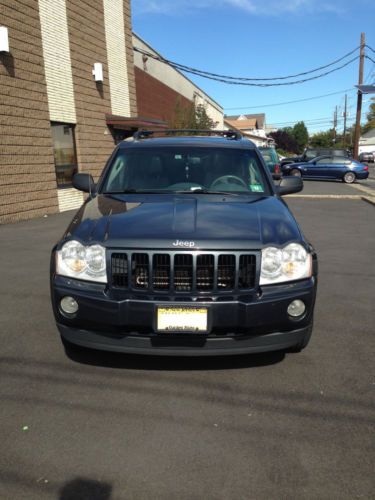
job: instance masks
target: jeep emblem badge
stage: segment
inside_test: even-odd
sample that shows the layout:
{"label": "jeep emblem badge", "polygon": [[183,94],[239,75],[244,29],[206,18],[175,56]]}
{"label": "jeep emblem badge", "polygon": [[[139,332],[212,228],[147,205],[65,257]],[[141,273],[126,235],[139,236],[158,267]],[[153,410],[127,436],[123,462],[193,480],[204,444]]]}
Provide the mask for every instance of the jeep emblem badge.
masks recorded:
{"label": "jeep emblem badge", "polygon": [[193,241],[185,241],[179,240],[177,239],[176,241],[172,243],[173,246],[178,247],[187,247],[191,248],[195,246],[195,242]]}

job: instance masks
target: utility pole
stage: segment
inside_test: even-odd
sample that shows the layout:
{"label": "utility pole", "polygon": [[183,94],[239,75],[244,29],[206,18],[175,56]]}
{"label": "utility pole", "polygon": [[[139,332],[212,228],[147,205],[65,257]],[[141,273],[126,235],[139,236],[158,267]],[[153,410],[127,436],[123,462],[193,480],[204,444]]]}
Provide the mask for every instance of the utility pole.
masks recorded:
{"label": "utility pole", "polygon": [[343,137],[343,141],[344,147],[346,144],[346,130],[347,112],[347,94],[345,94],[345,98],[344,113],[344,122]]}
{"label": "utility pole", "polygon": [[337,105],[336,105],[334,113],[333,127],[334,131],[333,140],[334,145],[336,142],[336,136],[337,120],[337,109],[338,109]]}
{"label": "utility pole", "polygon": [[[356,121],[354,137],[354,145],[353,156],[355,160],[358,160],[358,155],[360,132],[361,111],[362,107],[362,93],[358,88],[357,96],[357,100]],[[363,85],[364,62],[365,50],[365,34],[361,33],[360,55],[359,60],[359,75],[358,84]]]}

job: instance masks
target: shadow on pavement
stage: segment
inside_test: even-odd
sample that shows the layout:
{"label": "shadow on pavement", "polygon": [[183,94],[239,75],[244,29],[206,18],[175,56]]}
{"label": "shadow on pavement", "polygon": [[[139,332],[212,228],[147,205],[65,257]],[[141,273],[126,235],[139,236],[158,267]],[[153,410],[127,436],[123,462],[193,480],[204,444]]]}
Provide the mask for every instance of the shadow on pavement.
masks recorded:
{"label": "shadow on pavement", "polygon": [[82,478],[78,478],[66,483],[61,489],[58,498],[60,500],[110,500],[111,496],[112,488],[110,484]]}
{"label": "shadow on pavement", "polygon": [[143,370],[179,371],[192,370],[219,370],[248,368],[266,366],[272,365],[281,362],[284,358],[286,354],[282,351],[277,351],[269,353],[250,354],[246,355],[220,356],[187,357],[179,356],[149,356],[137,354],[128,354],[87,349],[76,346],[65,346],[65,351],[67,355],[72,361],[83,364],[111,368]]}

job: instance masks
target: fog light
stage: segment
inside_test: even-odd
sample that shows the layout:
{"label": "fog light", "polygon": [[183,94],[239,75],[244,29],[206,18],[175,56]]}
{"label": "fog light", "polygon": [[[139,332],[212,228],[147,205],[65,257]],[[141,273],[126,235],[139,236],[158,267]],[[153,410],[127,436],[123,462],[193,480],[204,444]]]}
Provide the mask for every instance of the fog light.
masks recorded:
{"label": "fog light", "polygon": [[65,296],[60,302],[60,306],[62,311],[67,314],[75,314],[78,310],[78,304],[76,300],[72,297],[68,296]]}
{"label": "fog light", "polygon": [[306,309],[305,305],[302,301],[297,299],[297,300],[292,301],[289,305],[287,311],[289,315],[295,318],[296,318],[303,315]]}

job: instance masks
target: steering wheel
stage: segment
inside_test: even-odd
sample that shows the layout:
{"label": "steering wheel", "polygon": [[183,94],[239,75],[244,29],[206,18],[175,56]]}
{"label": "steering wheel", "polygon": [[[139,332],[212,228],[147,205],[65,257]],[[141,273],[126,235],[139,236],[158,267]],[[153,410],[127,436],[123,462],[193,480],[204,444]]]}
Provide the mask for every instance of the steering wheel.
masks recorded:
{"label": "steering wheel", "polygon": [[247,186],[244,180],[234,175],[225,175],[216,179],[212,182],[210,187],[212,188],[221,183],[222,184],[235,184],[240,185],[246,188],[247,191]]}

